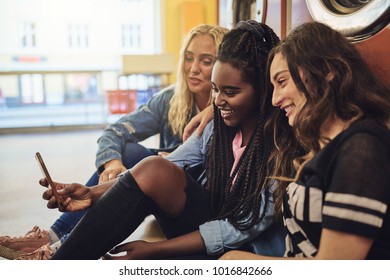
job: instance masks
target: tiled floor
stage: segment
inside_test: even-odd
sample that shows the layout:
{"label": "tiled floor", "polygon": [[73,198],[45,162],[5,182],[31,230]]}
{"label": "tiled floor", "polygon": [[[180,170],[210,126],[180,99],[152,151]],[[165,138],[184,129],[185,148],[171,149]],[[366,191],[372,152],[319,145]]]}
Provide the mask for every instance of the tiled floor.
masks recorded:
{"label": "tiled floor", "polygon": [[[96,141],[102,130],[84,130],[82,131],[71,131],[59,132],[0,135],[0,235],[19,236],[31,229],[35,224],[46,230],[60,214],[57,210],[46,208],[46,201],[41,198],[43,190],[38,181],[42,176],[39,168],[34,157],[35,153],[39,151],[44,159],[53,180],[65,182],[72,182],[85,183],[95,170],[94,163],[97,146]],[[160,232],[152,217],[148,217],[146,221],[140,227],[128,240],[144,238],[151,240],[160,236]],[[144,146],[155,147],[157,138],[153,137],[143,142]]]}

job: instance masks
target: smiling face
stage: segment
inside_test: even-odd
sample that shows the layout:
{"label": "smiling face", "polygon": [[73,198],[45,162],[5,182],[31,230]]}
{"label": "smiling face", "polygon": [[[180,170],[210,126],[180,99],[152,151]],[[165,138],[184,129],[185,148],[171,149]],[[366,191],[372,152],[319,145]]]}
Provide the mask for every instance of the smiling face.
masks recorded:
{"label": "smiling face", "polygon": [[211,79],[213,94],[215,98],[215,103],[219,110],[226,126],[237,127],[241,126],[241,130],[245,139],[246,135],[250,135],[252,130],[255,125],[259,115],[257,100],[255,92],[251,84],[243,81],[241,71],[231,66],[230,64],[217,61],[214,66]]}
{"label": "smiling face", "polygon": [[274,58],[271,64],[270,69],[270,74],[271,82],[274,88],[273,92],[272,101],[272,105],[276,107],[280,107],[281,110],[285,111],[290,126],[294,125],[294,121],[296,116],[306,102],[306,98],[298,89],[290,73],[287,62],[281,53],[277,53]]}
{"label": "smiling face", "polygon": [[213,64],[215,60],[216,50],[215,42],[213,38],[209,35],[197,35],[192,39],[187,48],[185,52],[184,63],[184,70],[186,81],[190,91],[195,94],[210,94],[211,86],[210,80]]}

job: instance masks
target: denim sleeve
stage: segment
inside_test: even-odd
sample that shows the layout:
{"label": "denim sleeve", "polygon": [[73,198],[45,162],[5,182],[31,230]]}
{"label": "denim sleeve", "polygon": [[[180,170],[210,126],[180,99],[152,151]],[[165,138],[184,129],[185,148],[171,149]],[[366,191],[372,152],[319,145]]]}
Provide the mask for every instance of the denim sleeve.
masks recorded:
{"label": "denim sleeve", "polygon": [[[253,240],[262,233],[272,226],[274,222],[274,205],[272,195],[270,195],[269,201],[263,220],[259,223],[247,230],[242,230],[238,229],[229,222],[228,219],[218,220],[207,222],[199,227],[201,235],[205,243],[207,254],[212,255],[218,255],[224,253],[225,249],[236,249]],[[262,199],[260,213],[264,213],[265,197],[263,194]]]}
{"label": "denim sleeve", "polygon": [[213,121],[211,121],[205,128],[201,136],[199,136],[194,132],[189,139],[188,139],[173,152],[166,157],[170,161],[181,167],[188,166],[193,166],[204,162],[208,151],[213,130]]}
{"label": "denim sleeve", "polygon": [[114,159],[122,159],[121,152],[127,142],[131,142],[136,143],[156,134],[160,133],[161,127],[163,127],[167,121],[170,100],[173,94],[173,87],[169,87],[158,93],[150,99],[148,103],[142,106],[132,113],[124,116],[114,123],[109,126],[104,130],[102,135],[98,140],[98,150],[96,154],[96,167],[98,168],[108,161]]}

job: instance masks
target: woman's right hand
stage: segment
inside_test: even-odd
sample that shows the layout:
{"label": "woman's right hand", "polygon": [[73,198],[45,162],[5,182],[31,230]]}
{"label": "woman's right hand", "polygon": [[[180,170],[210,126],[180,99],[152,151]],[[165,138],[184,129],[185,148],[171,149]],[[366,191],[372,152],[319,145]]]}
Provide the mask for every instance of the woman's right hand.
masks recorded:
{"label": "woman's right hand", "polygon": [[109,161],[104,164],[104,171],[100,174],[99,179],[99,184],[105,182],[109,181],[116,178],[119,174],[127,170],[127,168],[122,164],[121,160],[115,159]]}
{"label": "woman's right hand", "polygon": [[[88,208],[92,205],[93,201],[92,197],[91,188],[76,183],[68,184],[53,182],[58,194],[62,201],[59,205],[54,197],[52,189],[48,188],[42,195],[43,199],[47,200],[47,208],[53,209],[58,208],[62,212],[73,212],[83,210]],[[48,187],[48,181],[44,178],[39,181],[39,184],[45,187]]]}

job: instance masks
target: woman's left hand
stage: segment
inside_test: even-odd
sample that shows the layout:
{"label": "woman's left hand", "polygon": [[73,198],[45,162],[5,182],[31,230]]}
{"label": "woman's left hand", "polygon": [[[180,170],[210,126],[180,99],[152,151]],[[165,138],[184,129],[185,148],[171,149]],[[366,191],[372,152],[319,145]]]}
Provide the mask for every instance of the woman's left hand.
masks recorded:
{"label": "woman's left hand", "polygon": [[[107,254],[103,256],[103,259],[108,260],[127,260],[152,259],[157,258],[156,254],[156,250],[154,250],[154,243],[143,241],[135,241],[126,243],[117,246],[113,249]],[[115,254],[121,253],[126,251],[126,254],[118,256],[112,255]]]}
{"label": "woman's left hand", "polygon": [[171,153],[167,152],[158,152],[158,155],[165,158],[166,157]]}

